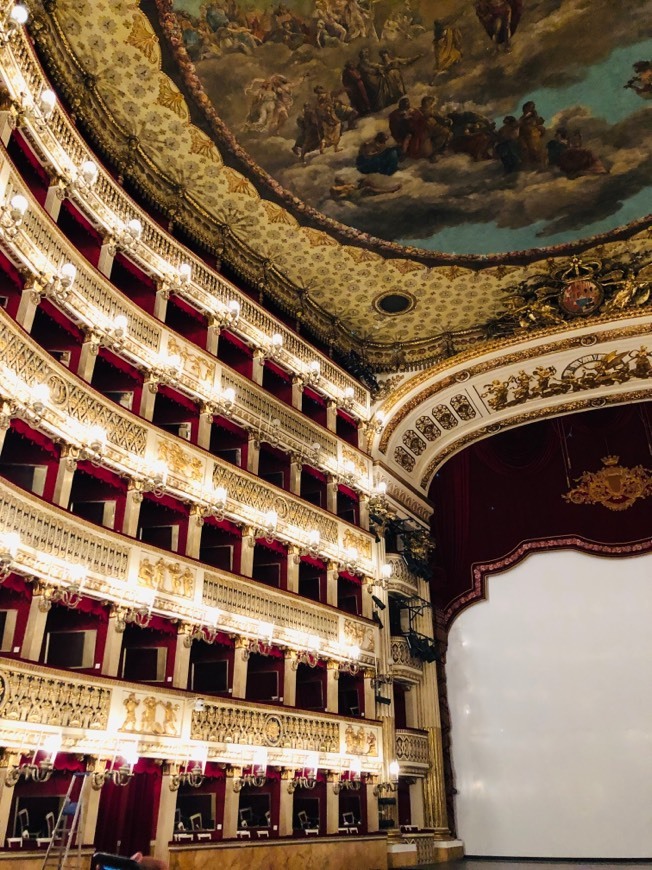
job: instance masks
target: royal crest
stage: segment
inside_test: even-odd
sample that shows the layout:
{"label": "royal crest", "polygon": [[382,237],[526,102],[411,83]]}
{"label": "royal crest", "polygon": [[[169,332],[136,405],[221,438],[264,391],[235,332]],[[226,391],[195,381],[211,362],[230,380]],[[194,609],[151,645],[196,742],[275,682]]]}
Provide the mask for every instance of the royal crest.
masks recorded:
{"label": "royal crest", "polygon": [[613,455],[602,458],[603,468],[596,472],[585,472],[576,481],[578,485],[563,496],[565,501],[575,504],[600,504],[613,511],[621,511],[629,508],[638,500],[652,495],[652,470],[639,466],[628,468],[618,465],[619,457]]}

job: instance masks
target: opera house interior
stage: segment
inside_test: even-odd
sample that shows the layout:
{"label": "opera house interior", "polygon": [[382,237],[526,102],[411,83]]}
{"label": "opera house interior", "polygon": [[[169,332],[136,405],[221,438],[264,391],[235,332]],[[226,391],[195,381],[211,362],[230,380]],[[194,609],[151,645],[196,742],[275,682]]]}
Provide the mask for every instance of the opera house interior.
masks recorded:
{"label": "opera house interior", "polygon": [[590,4],[564,0],[0,0],[0,869],[87,868],[94,853],[153,856],[172,870],[300,868],[414,868],[463,858],[650,860],[652,532],[652,173],[652,23],[640,0]]}

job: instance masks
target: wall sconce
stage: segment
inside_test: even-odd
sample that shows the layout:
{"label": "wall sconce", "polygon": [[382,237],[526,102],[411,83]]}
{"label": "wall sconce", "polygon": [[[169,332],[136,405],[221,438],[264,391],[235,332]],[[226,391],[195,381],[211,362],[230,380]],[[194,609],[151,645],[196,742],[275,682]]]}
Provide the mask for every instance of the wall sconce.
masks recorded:
{"label": "wall sconce", "polygon": [[361,784],[361,764],[359,758],[352,758],[348,770],[339,772],[338,778],[333,785],[333,791],[337,796],[343,790],[348,790],[359,791]]}
{"label": "wall sconce", "polygon": [[13,35],[27,22],[29,15],[27,8],[22,4],[17,3],[8,11],[0,25],[0,45],[6,45]]}
{"label": "wall sconce", "polygon": [[40,421],[50,397],[50,388],[45,384],[39,384],[29,385],[17,376],[5,366],[0,377],[0,392],[4,397],[0,414],[0,428],[8,428],[13,417],[20,417],[31,425],[37,425]]}
{"label": "wall sconce", "polygon": [[92,160],[88,160],[83,162],[77,171],[73,180],[70,185],[75,190],[79,192],[90,190],[96,183],[99,175],[98,165]]}
{"label": "wall sconce", "polygon": [[312,636],[307,639],[307,647],[305,650],[297,651],[295,655],[292,659],[292,669],[297,670],[300,664],[305,664],[314,669],[320,663],[320,655],[319,651],[321,645],[320,638],[316,636]]}
{"label": "wall sconce", "polygon": [[219,329],[235,327],[240,317],[241,305],[237,300],[231,298],[227,303],[223,311],[213,314],[209,325]]}
{"label": "wall sconce", "polygon": [[40,131],[46,128],[48,123],[52,117],[57,101],[56,94],[50,88],[45,88],[40,93],[38,99],[34,104],[26,94],[22,94],[17,106],[18,118],[17,120],[19,125],[26,119],[30,122]]}
{"label": "wall sconce", "polygon": [[386,792],[396,792],[398,788],[400,769],[398,762],[394,759],[389,765],[388,771],[389,773],[389,780],[384,782],[379,783],[374,787],[373,792],[374,796],[380,796]]}
{"label": "wall sconce", "polygon": [[196,520],[198,525],[203,525],[206,517],[213,517],[220,523],[224,518],[228,495],[226,488],[218,485],[211,493],[205,493],[204,498],[208,503],[197,508],[196,513]]}
{"label": "wall sconce", "polygon": [[151,621],[152,611],[156,593],[153,589],[143,589],[138,592],[140,600],[132,602],[120,601],[113,606],[111,615],[116,618],[115,629],[118,633],[123,633],[127,625],[132,624],[140,628],[146,628]]}
{"label": "wall sconce", "polygon": [[236,394],[235,389],[231,387],[227,387],[219,393],[214,395],[205,402],[202,403],[200,411],[202,415],[212,418],[219,414],[229,418],[232,414],[235,406]]}
{"label": "wall sconce", "polygon": [[195,788],[199,788],[203,783],[205,779],[204,768],[201,763],[197,762],[191,767],[189,766],[190,762],[186,762],[185,766],[179,766],[177,771],[170,775],[169,784],[170,791],[177,791],[181,785]]}
{"label": "wall sconce", "polygon": [[275,539],[278,522],[278,513],[274,510],[269,510],[264,515],[263,520],[261,525],[255,527],[252,538],[264,538],[265,542],[272,543]]}
{"label": "wall sconce", "polygon": [[57,586],[47,583],[38,583],[33,593],[40,598],[38,607],[41,612],[48,612],[54,604],[60,604],[69,609],[75,609],[82,600],[82,589],[87,575],[85,566],[75,564],[67,565],[67,572],[70,578],[68,585]]}
{"label": "wall sconce", "polygon": [[341,405],[344,409],[350,411],[354,404],[354,389],[351,385],[345,388],[342,400]]}
{"label": "wall sconce", "polygon": [[246,638],[242,639],[242,656],[243,660],[248,661],[252,653],[265,656],[269,656],[273,649],[273,645],[272,641],[273,637],[274,625],[270,623],[260,623],[258,627],[258,638]]}
{"label": "wall sconce", "polygon": [[216,608],[206,608],[204,621],[200,624],[196,625],[188,625],[186,635],[184,639],[184,646],[188,648],[192,647],[193,642],[198,641],[213,645],[219,633],[217,626],[222,612]]}
{"label": "wall sconce", "polygon": [[321,366],[319,360],[312,360],[310,363],[307,371],[304,376],[305,382],[310,385],[316,385],[321,380]]}
{"label": "wall sconce", "polygon": [[359,658],[361,653],[360,646],[354,645],[349,648],[348,652],[349,658],[346,660],[338,662],[337,670],[334,673],[335,679],[339,679],[340,674],[343,673],[355,676],[360,672]]}
{"label": "wall sconce", "polygon": [[259,349],[260,353],[258,358],[261,365],[263,364],[265,359],[269,359],[276,360],[280,357],[283,350],[284,343],[283,336],[279,333],[274,333],[267,345]]}
{"label": "wall sconce", "polygon": [[339,561],[341,568],[345,570],[347,573],[354,574],[360,573],[358,562],[359,556],[359,550],[355,547],[348,547],[341,555]]}
{"label": "wall sconce", "polygon": [[149,492],[157,498],[161,498],[164,494],[169,470],[167,464],[162,460],[154,460],[149,464],[142,463],[140,468],[134,475],[129,486],[130,489],[134,494],[136,501],[141,501],[144,493]]}
{"label": "wall sconce", "polygon": [[[94,790],[100,790],[105,783],[111,781],[115,786],[122,787],[126,787],[134,776],[133,768],[138,761],[138,755],[137,746],[132,747],[127,747],[117,748],[110,763],[107,762],[104,771],[95,771],[92,775],[91,783]],[[116,767],[116,762],[120,760],[123,763]]]}
{"label": "wall sconce", "polygon": [[305,767],[289,781],[287,788],[288,793],[292,794],[299,788],[311,790],[315,788],[317,782],[317,778],[319,757],[317,753],[312,753],[307,757]]}
{"label": "wall sconce", "polygon": [[125,224],[119,224],[113,232],[114,243],[110,246],[114,251],[118,249],[129,250],[135,248],[142,238],[143,228],[141,221],[136,218],[132,218]]}
{"label": "wall sconce", "polygon": [[3,235],[10,239],[14,239],[22,222],[28,207],[28,202],[26,198],[20,194],[15,194],[8,202],[4,204],[0,210],[0,235]]}
{"label": "wall sconce", "polygon": [[[50,779],[54,771],[54,763],[57,755],[60,750],[62,741],[61,733],[48,735],[44,740],[42,734],[39,738],[38,744],[32,755],[31,761],[12,766],[8,769],[5,779],[5,784],[8,788],[15,786],[21,778],[38,783],[45,783]],[[48,757],[37,763],[36,761],[39,751],[43,751]]]}
{"label": "wall sconce", "polygon": [[380,434],[386,422],[386,415],[381,411],[377,411],[367,422],[366,427],[366,431],[369,436],[372,436],[376,434]]}
{"label": "wall sconce", "polygon": [[170,295],[174,293],[181,293],[182,290],[190,285],[192,270],[190,265],[186,263],[182,263],[175,271],[168,274],[163,277],[160,283],[160,288],[164,299],[169,299]]}
{"label": "wall sconce", "polygon": [[148,378],[146,382],[150,392],[156,393],[161,385],[173,386],[178,382],[182,372],[183,367],[181,357],[177,354],[173,354],[169,355],[161,354],[156,361],[151,365]]}
{"label": "wall sconce", "polygon": [[5,531],[0,534],[0,583],[4,582],[11,572],[16,560],[21,543],[20,535],[14,531]]}
{"label": "wall sconce", "polygon": [[266,783],[267,779],[266,775],[267,767],[267,751],[264,749],[257,749],[254,753],[253,762],[247,773],[242,772],[239,777],[234,778],[233,789],[236,792],[240,792],[243,787],[251,787],[262,788]]}
{"label": "wall sconce", "polygon": [[75,439],[76,444],[68,444],[66,450],[66,465],[69,470],[74,471],[79,461],[88,461],[96,467],[100,466],[106,450],[107,438],[106,431],[100,426],[96,424],[87,426],[72,418],[69,418],[67,427],[71,432],[71,437]]}
{"label": "wall sconce", "polygon": [[71,263],[67,262],[62,265],[57,275],[49,277],[43,281],[43,293],[51,298],[59,305],[63,305],[68,301],[76,276],[76,267]]}

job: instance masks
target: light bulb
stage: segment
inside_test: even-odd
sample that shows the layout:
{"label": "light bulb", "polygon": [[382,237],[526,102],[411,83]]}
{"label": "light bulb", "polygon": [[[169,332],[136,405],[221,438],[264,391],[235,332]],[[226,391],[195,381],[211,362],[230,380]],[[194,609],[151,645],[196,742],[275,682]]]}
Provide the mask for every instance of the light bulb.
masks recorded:
{"label": "light bulb", "polygon": [[53,113],[56,103],[56,95],[51,89],[46,89],[41,92],[39,99],[39,108],[44,118],[48,119]]}
{"label": "light bulb", "polygon": [[310,546],[318,546],[320,542],[320,534],[319,530],[314,529],[309,532],[308,539]]}
{"label": "light bulb", "polygon": [[50,389],[46,384],[40,383],[30,389],[32,403],[34,407],[46,405],[50,397]]}
{"label": "light bulb", "polygon": [[27,22],[29,15],[27,8],[21,4],[16,4],[11,10],[9,14],[9,18],[16,26],[23,26]]}
{"label": "light bulb", "polygon": [[314,360],[310,362],[309,369],[312,375],[316,375],[320,374],[321,367],[319,361]]}
{"label": "light bulb", "polygon": [[126,334],[128,326],[128,320],[126,316],[122,314],[119,314],[114,317],[111,328],[113,333],[117,336],[120,337]]}
{"label": "light bulb", "polygon": [[234,404],[235,400],[235,389],[231,387],[228,387],[223,390],[222,394],[222,398],[224,402],[228,405]]}
{"label": "light bulb", "polygon": [[272,337],[271,341],[273,348],[281,348],[283,345],[283,338],[281,334],[275,333]]}
{"label": "light bulb", "polygon": [[214,491],[214,498],[216,503],[221,504],[225,504],[227,500],[227,492],[226,488],[222,486],[217,486]]}
{"label": "light bulb", "polygon": [[15,194],[10,201],[11,214],[14,219],[17,220],[23,217],[28,207],[28,203],[26,198],[20,194]]}
{"label": "light bulb", "polygon": [[227,303],[227,309],[235,321],[239,317],[241,309],[240,303],[237,300],[233,299]]}
{"label": "light bulb", "polygon": [[59,272],[59,277],[62,285],[68,288],[72,286],[76,277],[76,267],[71,263],[64,263]]}
{"label": "light bulb", "polygon": [[400,767],[398,762],[395,760],[389,763],[389,773],[392,780],[398,780],[400,772]]}
{"label": "light bulb", "polygon": [[379,481],[376,488],[378,494],[382,496],[386,495],[387,491],[387,483],[384,481]]}
{"label": "light bulb", "polygon": [[190,281],[192,270],[190,265],[186,263],[182,263],[178,269],[178,275],[179,283],[184,285],[189,283]]}
{"label": "light bulb", "polygon": [[278,520],[278,515],[275,510],[271,510],[265,513],[265,526],[268,528],[276,528]]}
{"label": "light bulb", "polygon": [[85,183],[90,186],[94,185],[98,177],[98,168],[95,162],[91,160],[87,160],[82,163],[80,171],[80,174]]}
{"label": "light bulb", "polygon": [[141,238],[143,229],[142,224],[139,219],[131,219],[127,224],[127,230],[134,240],[138,241]]}
{"label": "light bulb", "polygon": [[13,558],[15,558],[21,545],[21,539],[19,534],[14,531],[9,531],[0,533],[0,549],[5,550]]}

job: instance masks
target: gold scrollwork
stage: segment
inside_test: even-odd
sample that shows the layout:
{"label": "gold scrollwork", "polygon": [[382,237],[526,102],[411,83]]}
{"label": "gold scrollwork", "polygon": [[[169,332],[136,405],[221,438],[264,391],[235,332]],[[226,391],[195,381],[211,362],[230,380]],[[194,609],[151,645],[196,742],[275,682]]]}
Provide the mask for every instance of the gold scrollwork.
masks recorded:
{"label": "gold scrollwork", "polygon": [[621,511],[631,507],[637,500],[652,496],[652,470],[637,466],[629,468],[618,465],[619,456],[612,455],[602,458],[603,468],[596,472],[585,472],[576,481],[578,485],[562,496],[566,502],[577,504],[600,504],[613,511]]}

